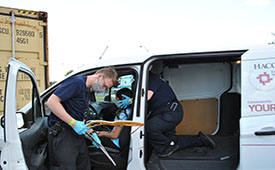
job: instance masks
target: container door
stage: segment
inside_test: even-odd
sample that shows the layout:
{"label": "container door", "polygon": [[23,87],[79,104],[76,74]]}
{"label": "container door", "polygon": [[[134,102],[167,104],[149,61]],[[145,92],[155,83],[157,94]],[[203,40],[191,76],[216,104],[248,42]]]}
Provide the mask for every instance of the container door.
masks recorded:
{"label": "container door", "polygon": [[[3,115],[4,106],[3,102],[7,70],[7,66],[10,58],[13,57],[27,65],[32,71],[35,75],[37,80],[40,92],[44,91],[49,85],[48,64],[48,54],[47,13],[43,12],[26,11],[22,10],[2,7],[0,7],[0,56],[1,60],[0,65],[0,115]],[[14,19],[11,15],[12,10],[15,14]],[[18,103],[17,106],[24,106],[23,103]],[[11,28],[14,22],[14,30]],[[15,50],[13,55],[12,50]]]}
{"label": "container door", "polygon": [[[10,59],[6,84],[5,102],[4,111],[4,116],[2,122],[4,129],[4,144],[3,148],[1,152],[1,166],[4,170],[17,169],[28,169],[24,158],[24,154],[20,137],[19,133],[29,128],[28,124],[33,124],[29,121],[24,123],[23,116],[23,112],[19,113],[21,108],[17,107],[19,102],[26,102],[32,105],[31,113],[32,112],[37,114],[32,114],[32,118],[27,120],[33,119],[34,121],[38,115],[42,116],[41,103],[35,78],[34,74],[27,66],[20,62],[14,59]],[[22,126],[19,130],[18,126]]]}
{"label": "container door", "polygon": [[259,169],[263,170],[266,169],[275,169],[275,160],[274,162],[275,154],[275,58],[271,58],[275,55],[274,49],[270,50],[256,51],[248,51],[242,58],[242,114],[240,122],[240,162],[239,169],[250,169],[248,170]]}

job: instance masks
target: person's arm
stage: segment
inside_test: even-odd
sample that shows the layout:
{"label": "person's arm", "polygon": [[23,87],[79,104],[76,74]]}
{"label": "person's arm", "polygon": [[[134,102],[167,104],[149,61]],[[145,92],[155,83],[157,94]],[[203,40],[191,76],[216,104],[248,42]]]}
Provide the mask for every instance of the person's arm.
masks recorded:
{"label": "person's arm", "polygon": [[114,139],[118,138],[120,134],[123,127],[119,126],[115,126],[113,130],[110,132],[105,131],[101,131],[97,132],[97,135],[100,137],[105,137],[109,138]]}
{"label": "person's arm", "polygon": [[[49,98],[46,104],[48,107],[52,112],[54,114],[63,121],[68,124],[70,124],[71,121],[72,123],[73,118],[69,115],[61,104],[61,99],[57,96],[54,94],[52,94]],[[76,123],[75,121],[72,126],[73,127],[75,127]]]}
{"label": "person's arm", "polygon": [[149,101],[153,95],[155,93],[153,91],[149,90],[148,89],[147,96],[147,100]]}

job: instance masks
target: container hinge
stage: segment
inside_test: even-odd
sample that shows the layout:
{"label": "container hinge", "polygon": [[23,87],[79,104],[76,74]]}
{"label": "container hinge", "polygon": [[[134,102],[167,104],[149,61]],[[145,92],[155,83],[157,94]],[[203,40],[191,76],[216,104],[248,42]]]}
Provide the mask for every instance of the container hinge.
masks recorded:
{"label": "container hinge", "polygon": [[43,66],[48,66],[48,63],[46,62],[40,62],[39,64]]}
{"label": "container hinge", "polygon": [[38,22],[39,26],[47,26],[47,23],[45,22],[39,22],[39,24]]}

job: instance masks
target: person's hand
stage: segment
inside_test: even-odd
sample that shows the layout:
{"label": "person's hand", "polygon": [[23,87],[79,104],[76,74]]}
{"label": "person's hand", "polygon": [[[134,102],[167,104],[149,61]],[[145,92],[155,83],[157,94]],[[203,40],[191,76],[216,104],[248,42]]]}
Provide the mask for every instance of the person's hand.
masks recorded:
{"label": "person's hand", "polygon": [[94,132],[95,131],[91,128],[86,132],[90,134]]}
{"label": "person's hand", "polygon": [[100,137],[104,137],[106,133],[106,131],[97,131],[97,135]]}
{"label": "person's hand", "polygon": [[99,147],[96,143],[97,142],[98,143],[102,144],[101,143],[101,141],[97,135],[97,133],[93,133],[90,135],[92,135],[96,142],[95,143],[93,140],[92,143],[96,148],[100,148]]}
{"label": "person's hand", "polygon": [[86,133],[90,128],[86,126],[85,126],[84,122],[76,120],[76,123],[74,127],[73,128],[74,130],[77,134],[82,135]]}
{"label": "person's hand", "polygon": [[128,107],[131,103],[130,102],[130,97],[126,96],[127,95],[122,94],[122,97],[126,98],[122,100],[118,100],[117,102],[119,107],[123,109],[127,108],[127,105]]}
{"label": "person's hand", "polygon": [[99,137],[102,137],[103,136],[103,132],[105,131],[98,131],[96,132]]}

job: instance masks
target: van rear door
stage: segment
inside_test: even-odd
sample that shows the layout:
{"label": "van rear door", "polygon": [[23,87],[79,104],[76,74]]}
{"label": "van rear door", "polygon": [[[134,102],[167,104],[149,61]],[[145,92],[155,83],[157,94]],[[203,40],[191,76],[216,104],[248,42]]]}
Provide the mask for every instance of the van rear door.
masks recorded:
{"label": "van rear door", "polygon": [[274,159],[275,155],[275,50],[274,47],[260,50],[248,50],[242,57],[242,102],[240,126],[240,162],[239,169],[275,169],[275,163]]}

